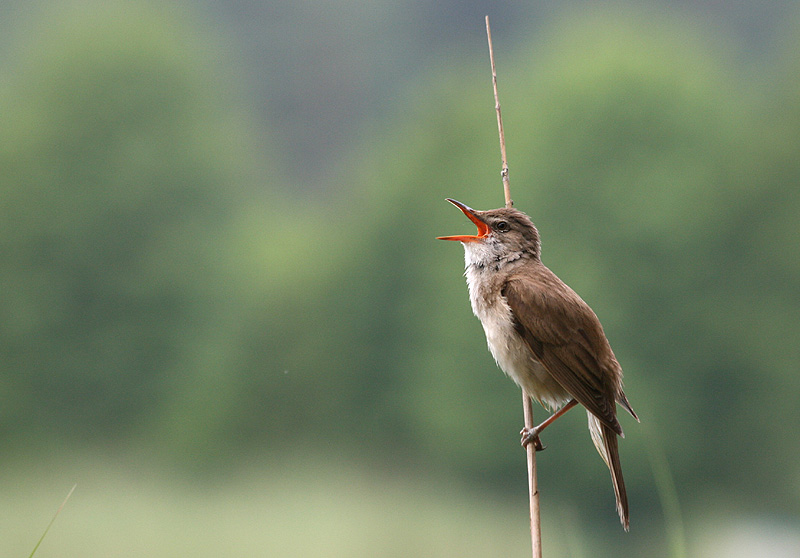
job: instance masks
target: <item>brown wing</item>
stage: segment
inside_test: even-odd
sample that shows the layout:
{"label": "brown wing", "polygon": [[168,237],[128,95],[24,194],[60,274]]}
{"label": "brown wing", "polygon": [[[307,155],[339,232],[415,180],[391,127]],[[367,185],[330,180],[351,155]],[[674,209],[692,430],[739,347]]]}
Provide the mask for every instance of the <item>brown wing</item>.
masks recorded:
{"label": "brown wing", "polygon": [[516,329],[525,340],[537,358],[558,383],[589,411],[618,434],[622,435],[622,429],[617,419],[615,402],[621,373],[596,315],[583,300],[543,265],[539,269],[512,276],[506,283],[502,291],[512,311]]}

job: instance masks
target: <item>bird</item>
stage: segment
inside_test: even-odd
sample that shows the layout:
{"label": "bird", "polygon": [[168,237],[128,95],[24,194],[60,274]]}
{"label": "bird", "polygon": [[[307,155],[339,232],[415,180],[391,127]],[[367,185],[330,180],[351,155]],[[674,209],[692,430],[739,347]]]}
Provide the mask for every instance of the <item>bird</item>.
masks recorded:
{"label": "bird", "polygon": [[526,393],[552,412],[551,416],[533,429],[523,428],[520,433],[522,446],[532,443],[537,451],[545,449],[540,440],[541,431],[577,404],[587,410],[589,429],[593,443],[609,469],[615,494],[617,511],[624,530],[629,531],[629,505],[619,457],[618,437],[625,437],[617,415],[617,403],[639,421],[623,390],[622,371],[598,318],[586,302],[541,262],[541,237],[532,220],[523,212],[511,207],[480,211],[448,197],[477,227],[477,234],[437,237],[439,240],[461,241],[465,252],[465,274],[472,310],[482,324],[490,351],[499,367]]}

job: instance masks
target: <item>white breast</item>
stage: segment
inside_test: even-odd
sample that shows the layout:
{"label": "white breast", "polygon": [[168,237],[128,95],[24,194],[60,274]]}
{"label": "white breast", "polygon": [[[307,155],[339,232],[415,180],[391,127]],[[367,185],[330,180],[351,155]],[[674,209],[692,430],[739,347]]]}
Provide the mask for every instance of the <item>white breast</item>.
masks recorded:
{"label": "white breast", "polygon": [[523,338],[515,330],[513,317],[510,307],[498,288],[493,289],[487,276],[493,269],[469,266],[466,275],[473,312],[480,320],[485,332],[489,349],[499,367],[525,391],[550,409],[556,409],[570,399],[569,395],[552,377],[539,362]]}

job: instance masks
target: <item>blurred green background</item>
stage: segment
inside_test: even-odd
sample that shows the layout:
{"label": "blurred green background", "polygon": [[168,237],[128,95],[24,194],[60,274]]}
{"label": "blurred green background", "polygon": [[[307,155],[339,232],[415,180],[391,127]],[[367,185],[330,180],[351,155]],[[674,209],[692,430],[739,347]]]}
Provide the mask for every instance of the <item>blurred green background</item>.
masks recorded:
{"label": "blurred green background", "polygon": [[543,238],[545,262],[590,303],[600,317],[626,375],[626,392],[643,423],[625,418],[621,454],[631,502],[631,533],[619,527],[608,472],[589,441],[584,413],[570,413],[548,432],[539,462],[545,556],[793,556],[800,554],[800,322],[796,317],[800,294],[800,11],[795,2],[589,2],[401,2],[375,1],[70,2],[5,0],[0,6],[0,526],[0,556],[27,556],[73,483],[76,490],[36,556],[398,556],[528,556],[525,457],[517,442],[522,420],[518,389],[495,367],[467,300],[461,247],[433,241],[438,235],[468,232],[472,225],[442,199],[452,196],[482,210],[502,205],[500,168],[483,15],[492,19],[514,200],[537,223]]}

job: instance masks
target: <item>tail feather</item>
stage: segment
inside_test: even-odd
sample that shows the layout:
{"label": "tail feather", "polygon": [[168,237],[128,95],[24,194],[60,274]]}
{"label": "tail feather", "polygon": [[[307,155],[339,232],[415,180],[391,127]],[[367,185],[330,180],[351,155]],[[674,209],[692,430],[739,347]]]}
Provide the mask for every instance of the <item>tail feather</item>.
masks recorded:
{"label": "tail feather", "polygon": [[640,422],[639,417],[632,408],[624,393],[620,389],[620,393],[618,397],[617,402],[626,409],[637,422]]}
{"label": "tail feather", "polygon": [[616,507],[624,530],[629,531],[629,513],[627,496],[619,456],[617,435],[611,427],[602,423],[593,415],[587,412],[589,419],[589,428],[594,444],[610,471],[616,498]]}

